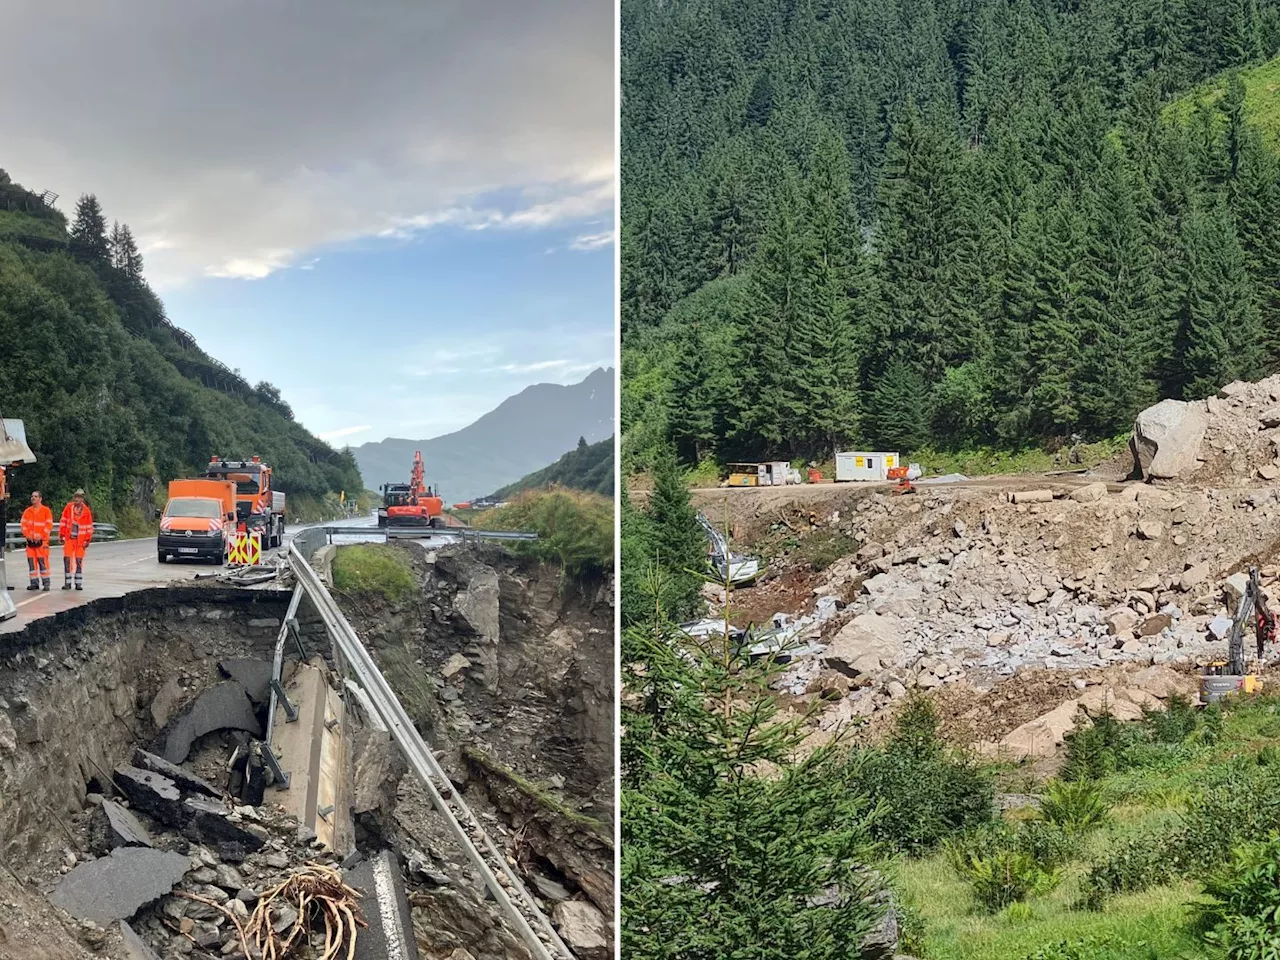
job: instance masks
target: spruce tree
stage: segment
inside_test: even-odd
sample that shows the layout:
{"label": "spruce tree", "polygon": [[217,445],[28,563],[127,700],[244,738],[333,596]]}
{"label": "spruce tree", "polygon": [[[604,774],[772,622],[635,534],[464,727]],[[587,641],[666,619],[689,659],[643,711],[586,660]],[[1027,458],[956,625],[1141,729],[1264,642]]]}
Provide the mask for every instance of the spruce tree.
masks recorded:
{"label": "spruce tree", "polygon": [[1155,268],[1156,252],[1151,242],[1151,228],[1142,215],[1154,205],[1143,197],[1144,185],[1132,175],[1120,148],[1111,143],[1105,150],[1099,180],[1087,197],[1090,235],[1084,261],[1076,388],[1082,426],[1093,435],[1111,435],[1123,429],[1138,411],[1156,400],[1159,351],[1157,326],[1161,304],[1159,281]]}
{"label": "spruce tree", "polygon": [[142,280],[142,258],[135,241],[128,226],[121,224],[117,221],[113,225],[109,242],[110,262],[113,267],[131,279]]}
{"label": "spruce tree", "polygon": [[79,255],[93,262],[109,264],[111,260],[111,249],[107,234],[106,220],[96,196],[91,194],[86,194],[81,196],[77,204],[75,217],[69,231],[72,250]]}
{"label": "spruce tree", "polygon": [[1224,384],[1239,379],[1252,379],[1260,374],[1264,355],[1261,321],[1247,265],[1229,213],[1222,202],[1214,202],[1193,212],[1185,222],[1181,240],[1180,285],[1176,317],[1178,325],[1178,361],[1184,398],[1197,399],[1212,395]]}
{"label": "spruce tree", "polygon": [[666,615],[675,620],[683,620],[695,615],[701,605],[700,593],[708,563],[708,545],[691,503],[688,489],[680,470],[674,451],[668,446],[659,450],[653,466],[654,487],[648,506],[648,558],[668,573],[668,584],[661,599]]}
{"label": "spruce tree", "polygon": [[875,381],[867,402],[870,413],[870,426],[876,442],[881,448],[906,454],[919,450],[928,442],[932,413],[928,388],[920,370],[900,355],[889,360],[882,375]]}
{"label": "spruce tree", "polygon": [[733,418],[733,433],[738,437],[753,437],[763,447],[756,456],[785,448],[791,442],[790,427],[794,417],[803,414],[804,396],[794,385],[794,372],[788,364],[790,344],[805,307],[805,267],[812,244],[801,216],[793,182],[785,180],[775,201],[770,222],[760,240],[751,276],[751,302],[738,343],[737,382],[738,391]]}
{"label": "spruce tree", "polygon": [[1242,146],[1238,176],[1232,185],[1231,204],[1235,214],[1238,235],[1243,249],[1259,307],[1267,356],[1272,363],[1280,362],[1280,229],[1280,163],[1273,152],[1263,144],[1255,131],[1251,131]]}

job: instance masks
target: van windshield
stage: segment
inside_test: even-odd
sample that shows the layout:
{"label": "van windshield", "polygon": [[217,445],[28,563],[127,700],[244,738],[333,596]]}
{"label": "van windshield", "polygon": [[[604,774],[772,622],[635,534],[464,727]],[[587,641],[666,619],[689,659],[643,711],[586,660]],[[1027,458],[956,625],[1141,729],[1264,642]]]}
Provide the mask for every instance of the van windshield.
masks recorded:
{"label": "van windshield", "polygon": [[166,516],[173,518],[203,518],[218,519],[221,514],[221,504],[217,500],[198,498],[183,498],[170,501],[166,509]]}

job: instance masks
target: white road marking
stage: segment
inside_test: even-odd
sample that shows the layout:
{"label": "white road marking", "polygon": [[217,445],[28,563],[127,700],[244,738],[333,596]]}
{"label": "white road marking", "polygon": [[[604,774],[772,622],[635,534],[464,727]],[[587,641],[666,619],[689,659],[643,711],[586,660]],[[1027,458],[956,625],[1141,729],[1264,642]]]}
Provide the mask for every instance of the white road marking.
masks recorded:
{"label": "white road marking", "polygon": [[386,856],[378,856],[373,865],[374,883],[388,959],[393,960],[407,960],[407,954],[404,946],[400,924],[397,899],[390,875]]}

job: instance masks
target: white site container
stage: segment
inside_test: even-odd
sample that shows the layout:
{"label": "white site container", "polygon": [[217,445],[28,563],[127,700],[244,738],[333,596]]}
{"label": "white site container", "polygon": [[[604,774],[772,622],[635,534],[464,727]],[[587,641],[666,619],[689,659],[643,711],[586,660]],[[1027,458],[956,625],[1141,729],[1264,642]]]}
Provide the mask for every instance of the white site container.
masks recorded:
{"label": "white site container", "polygon": [[899,456],[897,452],[855,452],[836,453],[836,482],[861,481],[878,481],[887,479],[887,470],[899,465]]}

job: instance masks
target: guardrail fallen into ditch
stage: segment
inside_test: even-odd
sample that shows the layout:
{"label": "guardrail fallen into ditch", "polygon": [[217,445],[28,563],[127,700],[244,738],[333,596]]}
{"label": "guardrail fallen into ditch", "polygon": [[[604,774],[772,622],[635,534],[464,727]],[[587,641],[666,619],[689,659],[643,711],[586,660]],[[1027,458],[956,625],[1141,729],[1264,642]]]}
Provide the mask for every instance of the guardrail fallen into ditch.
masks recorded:
{"label": "guardrail fallen into ditch", "polygon": [[[349,672],[365,693],[376,714],[399,747],[434,805],[482,878],[490,894],[537,960],[575,960],[508,861],[505,855],[485,831],[418,732],[389,684],[298,545],[292,542],[286,555],[297,584],[279,634],[273,663],[265,758],[278,778],[282,773],[270,746],[278,703],[291,712],[281,681],[286,642],[292,635],[301,654],[305,654],[297,626],[296,614],[303,594],[308,597],[320,616],[333,645],[333,658],[344,687]],[[377,533],[366,527],[360,533]]]}
{"label": "guardrail fallen into ditch", "polygon": [[[20,523],[8,523],[5,527],[5,537],[4,544],[6,549],[10,549],[23,546],[26,539],[22,536]],[[119,535],[116,525],[107,523],[94,523],[94,541],[111,541],[119,539]],[[61,544],[60,540],[56,522],[50,544]]]}

